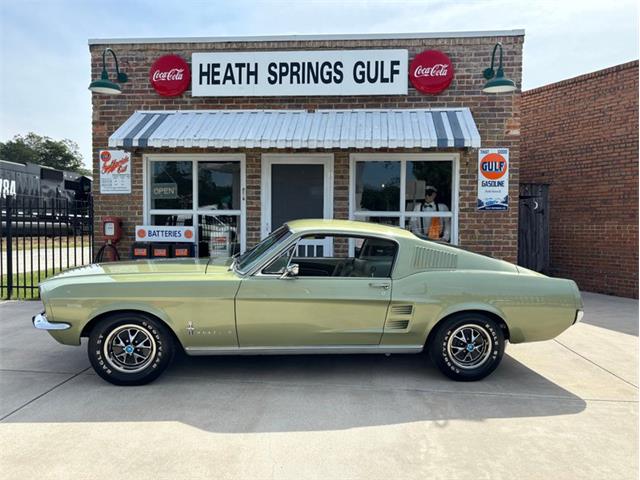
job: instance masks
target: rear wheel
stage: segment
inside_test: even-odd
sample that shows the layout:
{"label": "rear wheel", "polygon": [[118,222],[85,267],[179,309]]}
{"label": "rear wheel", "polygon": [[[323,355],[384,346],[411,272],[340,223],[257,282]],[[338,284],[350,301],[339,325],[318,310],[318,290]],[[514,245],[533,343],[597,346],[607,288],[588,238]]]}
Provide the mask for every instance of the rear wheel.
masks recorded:
{"label": "rear wheel", "polygon": [[101,320],[93,329],[89,338],[88,351],[89,359],[96,373],[109,382],[118,385],[143,385],[155,380],[169,364],[174,354],[174,347],[173,340],[167,329],[161,322],[145,314],[124,312],[113,314]]}
{"label": "rear wheel", "polygon": [[495,370],[503,357],[505,345],[504,335],[498,323],[488,316],[476,313],[463,313],[452,316],[441,324],[435,334],[429,346],[429,353],[436,366],[448,377],[458,381],[474,381],[479,380],[487,376]]}

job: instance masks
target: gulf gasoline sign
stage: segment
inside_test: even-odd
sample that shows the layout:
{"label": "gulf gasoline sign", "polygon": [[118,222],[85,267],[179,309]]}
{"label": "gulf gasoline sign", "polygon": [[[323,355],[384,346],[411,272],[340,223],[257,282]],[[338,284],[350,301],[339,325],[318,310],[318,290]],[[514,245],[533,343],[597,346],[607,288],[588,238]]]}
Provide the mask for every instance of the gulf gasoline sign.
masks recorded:
{"label": "gulf gasoline sign", "polygon": [[508,210],[509,196],[509,151],[505,148],[496,148],[492,149],[480,149],[478,160],[478,189],[477,210]]}

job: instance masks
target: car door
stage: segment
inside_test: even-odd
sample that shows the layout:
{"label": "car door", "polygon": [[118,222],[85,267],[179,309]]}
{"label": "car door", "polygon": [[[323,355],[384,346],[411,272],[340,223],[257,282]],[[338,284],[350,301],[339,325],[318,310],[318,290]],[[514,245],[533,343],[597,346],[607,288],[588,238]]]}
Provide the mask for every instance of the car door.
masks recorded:
{"label": "car door", "polygon": [[[303,274],[296,277],[282,277],[281,268],[271,269],[266,268],[242,281],[236,299],[236,315],[239,347],[301,347],[379,345],[388,308],[391,298],[391,286],[390,269],[381,276],[359,276],[345,270],[343,276],[318,275],[322,268],[308,269],[309,275]],[[320,267],[328,265],[335,270],[341,259],[325,257],[315,260]],[[294,259],[306,265],[312,263],[314,259]],[[274,259],[272,264],[282,260]]]}

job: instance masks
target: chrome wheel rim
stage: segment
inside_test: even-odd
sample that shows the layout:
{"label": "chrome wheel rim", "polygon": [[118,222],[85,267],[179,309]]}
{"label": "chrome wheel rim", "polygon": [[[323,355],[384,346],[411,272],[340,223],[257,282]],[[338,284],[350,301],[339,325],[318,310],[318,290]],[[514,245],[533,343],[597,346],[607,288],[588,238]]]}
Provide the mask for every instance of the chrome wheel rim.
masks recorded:
{"label": "chrome wheel rim", "polygon": [[455,329],[450,336],[447,345],[447,352],[451,362],[461,369],[471,369],[479,367],[487,361],[492,351],[493,343],[490,333],[484,327],[474,324],[465,324]]}
{"label": "chrome wheel rim", "polygon": [[156,352],[156,343],[154,338],[150,331],[141,325],[129,324],[116,327],[107,337],[104,344],[104,352],[107,363],[116,370],[125,373],[135,373],[144,370],[154,359]]}

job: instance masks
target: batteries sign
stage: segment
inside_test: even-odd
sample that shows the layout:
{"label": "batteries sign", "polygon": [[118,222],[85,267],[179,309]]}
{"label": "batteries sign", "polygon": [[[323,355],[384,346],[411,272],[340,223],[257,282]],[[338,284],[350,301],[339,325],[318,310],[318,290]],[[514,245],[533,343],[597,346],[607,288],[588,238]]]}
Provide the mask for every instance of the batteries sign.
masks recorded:
{"label": "batteries sign", "polygon": [[496,148],[492,149],[480,149],[478,160],[478,191],[477,210],[508,210],[509,196],[509,151],[505,148]]}
{"label": "batteries sign", "polygon": [[184,242],[191,243],[195,241],[195,234],[194,227],[176,226],[161,226],[139,225],[135,227],[136,241],[141,242]]}

